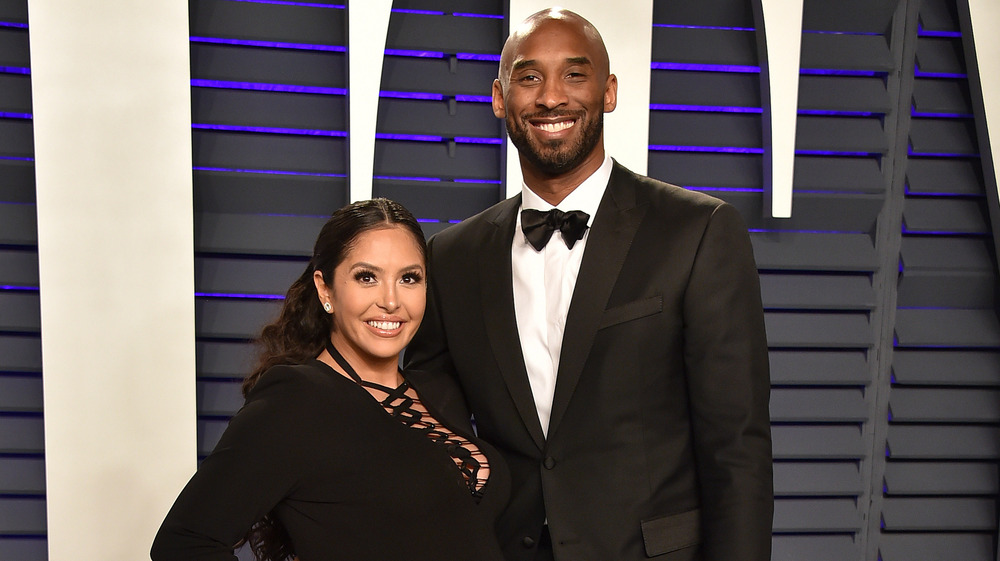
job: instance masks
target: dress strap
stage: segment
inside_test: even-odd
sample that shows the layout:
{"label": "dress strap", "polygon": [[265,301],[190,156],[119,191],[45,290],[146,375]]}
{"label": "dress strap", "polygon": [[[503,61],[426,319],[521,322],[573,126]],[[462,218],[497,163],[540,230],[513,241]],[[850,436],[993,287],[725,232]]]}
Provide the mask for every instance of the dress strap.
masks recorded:
{"label": "dress strap", "polygon": [[331,339],[329,337],[326,342],[326,349],[331,356],[355,382],[361,385],[365,385],[363,379],[358,375],[356,371],[336,348],[333,344]]}

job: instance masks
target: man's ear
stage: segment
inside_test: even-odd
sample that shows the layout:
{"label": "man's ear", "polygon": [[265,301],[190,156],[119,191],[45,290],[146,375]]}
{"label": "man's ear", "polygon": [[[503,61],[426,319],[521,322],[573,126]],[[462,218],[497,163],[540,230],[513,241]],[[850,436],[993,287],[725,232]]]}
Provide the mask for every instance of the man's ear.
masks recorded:
{"label": "man's ear", "polygon": [[606,114],[615,110],[617,103],[617,79],[614,74],[610,74],[607,80],[604,95],[604,111]]}
{"label": "man's ear", "polygon": [[506,114],[503,93],[503,89],[499,79],[495,79],[492,86],[492,104],[494,115],[498,118],[502,119],[506,118]]}

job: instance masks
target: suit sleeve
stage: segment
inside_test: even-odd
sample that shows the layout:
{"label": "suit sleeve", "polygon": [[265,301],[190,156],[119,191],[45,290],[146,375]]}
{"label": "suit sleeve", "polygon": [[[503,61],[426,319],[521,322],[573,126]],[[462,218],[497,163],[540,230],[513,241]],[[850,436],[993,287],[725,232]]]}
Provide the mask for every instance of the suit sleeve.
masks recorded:
{"label": "suit sleeve", "polygon": [[284,497],[288,495],[296,480],[296,470],[305,464],[300,444],[295,436],[303,432],[293,427],[296,404],[304,394],[301,382],[295,379],[302,374],[278,367],[268,371],[253,390],[243,408],[234,416],[213,452],[207,457],[182,491],[167,515],[156,536],[151,551],[152,561],[237,561],[232,550],[253,524],[262,518]]}
{"label": "suit sleeve", "polygon": [[727,203],[716,208],[707,225],[697,252],[684,300],[684,349],[702,506],[704,560],[711,561],[739,559],[745,561],[769,561],[773,509],[772,460],[769,418],[769,375],[766,339],[758,276],[746,227],[736,210]]}
{"label": "suit sleeve", "polygon": [[449,352],[445,328],[442,320],[440,307],[441,303],[440,293],[442,287],[435,272],[435,262],[434,255],[436,238],[432,237],[428,243],[428,287],[425,313],[418,332],[404,351],[404,368],[408,371],[422,372],[426,374],[445,373],[454,378],[455,368]]}

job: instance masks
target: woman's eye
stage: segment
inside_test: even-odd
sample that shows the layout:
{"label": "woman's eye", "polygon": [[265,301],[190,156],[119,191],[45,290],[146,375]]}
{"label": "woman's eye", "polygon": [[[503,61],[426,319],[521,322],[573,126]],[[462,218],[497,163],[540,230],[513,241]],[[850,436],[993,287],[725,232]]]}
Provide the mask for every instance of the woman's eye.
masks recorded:
{"label": "woman's eye", "polygon": [[366,271],[361,271],[355,274],[355,280],[362,283],[372,283],[376,280],[375,276],[372,272]]}
{"label": "woman's eye", "polygon": [[423,277],[418,273],[408,273],[402,276],[402,281],[406,284],[419,284],[422,280]]}

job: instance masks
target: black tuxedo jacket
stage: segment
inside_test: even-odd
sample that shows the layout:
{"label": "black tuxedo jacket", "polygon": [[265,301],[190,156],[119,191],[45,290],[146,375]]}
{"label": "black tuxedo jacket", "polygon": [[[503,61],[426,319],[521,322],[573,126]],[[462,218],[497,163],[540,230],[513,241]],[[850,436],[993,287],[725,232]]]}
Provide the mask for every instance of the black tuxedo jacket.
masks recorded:
{"label": "black tuxedo jacket", "polygon": [[512,472],[513,493],[496,529],[508,560],[531,560],[543,525],[547,520],[557,561],[689,560],[768,561],[773,507],[767,350],[757,273],[745,225],[734,208],[717,199],[637,175],[616,163],[590,232],[568,314],[548,434],[545,438],[535,409],[519,343],[512,292],[511,247],[520,196],[511,198],[433,237],[430,242],[428,307],[422,327],[407,351],[408,376],[457,376],[482,438],[498,447]]}

